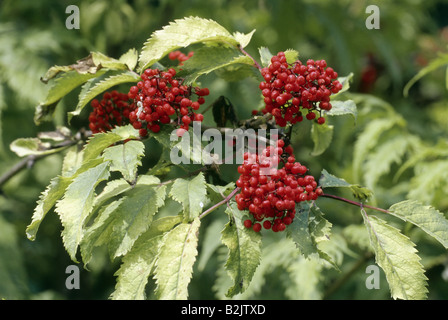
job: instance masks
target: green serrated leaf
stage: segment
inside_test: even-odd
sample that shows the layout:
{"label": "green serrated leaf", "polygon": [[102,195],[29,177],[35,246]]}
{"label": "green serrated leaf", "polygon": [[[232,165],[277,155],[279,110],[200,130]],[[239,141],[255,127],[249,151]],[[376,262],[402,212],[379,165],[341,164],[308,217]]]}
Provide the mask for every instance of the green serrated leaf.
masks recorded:
{"label": "green serrated leaf", "polygon": [[397,136],[383,143],[373,152],[368,155],[364,167],[364,179],[366,186],[372,189],[375,187],[380,177],[385,174],[389,173],[390,169],[393,164],[400,164],[404,155],[413,141],[406,136]]}
{"label": "green serrated leaf", "polygon": [[76,145],[71,147],[67,150],[66,156],[65,154],[62,165],[62,170],[61,175],[65,177],[68,177],[73,175],[82,165],[83,153],[80,145]]}
{"label": "green serrated leaf", "polygon": [[117,282],[115,287],[115,291],[111,294],[111,299],[116,300],[143,300],[147,297],[145,290],[149,275],[153,272],[158,253],[158,249],[162,244],[163,234],[171,230],[176,224],[181,223],[183,217],[179,215],[177,216],[167,216],[154,221],[148,230],[138,238],[130,251],[123,258],[122,263],[119,269],[115,274],[117,277]]}
{"label": "green serrated leaf", "polygon": [[192,179],[188,180],[181,178],[176,179],[173,184],[170,191],[170,197],[171,197],[178,202],[181,203],[184,211],[185,218],[189,221],[191,221],[198,217],[202,210],[207,200],[207,188],[205,178],[202,172]]}
{"label": "green serrated leaf", "polygon": [[128,69],[128,66],[123,62],[114,58],[110,57],[107,56],[100,52],[92,52],[91,55],[94,65],[100,68],[106,68],[112,70],[124,70]]}
{"label": "green serrated leaf", "polygon": [[119,58],[119,61],[125,64],[131,72],[136,67],[138,60],[138,52],[135,48],[131,48]]}
{"label": "green serrated leaf", "polygon": [[127,141],[129,142],[115,146],[110,147],[105,150],[103,156],[105,160],[111,161],[111,171],[117,171],[121,172],[125,180],[129,181],[133,181],[136,179],[137,169],[138,166],[141,166],[141,159],[144,155],[144,151],[145,147],[141,141]]}
{"label": "green serrated leaf", "polygon": [[267,47],[260,47],[259,50],[260,57],[261,63],[263,67],[268,67],[271,61],[271,59],[273,56],[273,55]]}
{"label": "green serrated leaf", "polygon": [[192,223],[184,223],[180,224],[164,235],[161,246],[159,247],[158,258],[156,264],[154,279],[155,277],[157,285],[155,292],[158,299],[163,300],[184,300],[188,299],[188,286],[192,277],[193,267],[197,255],[198,235],[200,224],[200,219],[196,218]]}
{"label": "green serrated leaf", "polygon": [[37,232],[42,221],[48,212],[53,208],[56,203],[64,194],[67,187],[68,187],[72,180],[68,178],[57,176],[50,181],[50,183],[45,190],[41,194],[38,201],[33,214],[31,223],[27,226],[26,231],[27,236],[30,240],[34,241],[36,237]]}
{"label": "green serrated leaf", "polygon": [[377,143],[381,135],[386,131],[397,125],[400,120],[400,117],[390,117],[386,118],[382,118],[373,120],[367,124],[363,132],[359,135],[354,147],[353,168],[354,180],[357,181],[359,180],[360,169],[361,169],[366,156]]}
{"label": "green serrated leaf", "polygon": [[43,121],[50,119],[57,105],[61,99],[73,90],[86,82],[90,79],[103,75],[107,70],[101,70],[93,74],[89,73],[80,73],[76,71],[72,70],[65,73],[56,79],[53,85],[48,92],[45,100],[39,104],[36,108],[34,120],[36,124],[40,124]]}
{"label": "green serrated leaf", "polygon": [[285,55],[285,56],[287,63],[291,64],[297,61],[299,57],[299,52],[293,49],[288,49],[284,51]]}
{"label": "green serrated leaf", "polygon": [[92,136],[88,141],[84,149],[84,162],[97,157],[108,147],[113,145],[115,143],[129,139],[140,139],[139,135],[138,130],[134,129],[132,125],[126,125],[128,126],[117,127],[108,132],[104,132],[98,133]]}
{"label": "green serrated leaf", "polygon": [[44,142],[37,138],[20,138],[13,141],[10,145],[10,149],[14,152],[20,157],[24,157],[30,155],[42,155],[54,153],[60,151],[60,148],[51,149],[51,144],[47,142]]}
{"label": "green serrated leaf", "polygon": [[232,47],[220,46],[205,46],[195,51],[194,55],[189,59],[183,63],[182,70],[178,73],[179,77],[185,78],[185,84],[189,84],[193,83],[202,75],[218,70],[218,69],[228,67],[233,65],[242,64],[253,66],[254,63],[251,58],[241,54],[239,51]]}
{"label": "green serrated leaf", "polygon": [[303,202],[298,205],[296,216],[292,224],[288,226],[287,234],[294,242],[302,254],[306,257],[313,257],[322,259],[328,262],[338,270],[338,267],[327,253],[323,251],[320,246],[323,241],[328,241],[330,237],[332,224],[325,219],[319,208],[307,202]]}
{"label": "green serrated leaf", "polygon": [[239,32],[235,32],[233,35],[234,39],[238,42],[240,47],[243,48],[244,48],[248,45],[251,40],[252,37],[256,30],[255,29],[250,32],[251,33],[245,34]]}
{"label": "green serrated leaf", "polygon": [[96,166],[85,171],[77,176],[67,188],[63,198],[56,203],[56,212],[58,213],[64,228],[62,235],[64,245],[72,260],[76,262],[76,253],[78,246],[82,239],[84,232],[84,224],[91,211],[95,195],[95,187],[102,181],[109,177],[109,162],[103,162]]}
{"label": "green serrated leaf", "polygon": [[407,97],[409,93],[410,88],[419,80],[431,72],[432,72],[437,69],[448,64],[448,54],[444,53],[438,53],[438,57],[433,60],[426,66],[417,73],[405,86],[403,90],[403,93],[405,97]]}
{"label": "green serrated leaf", "polygon": [[218,44],[225,44],[231,46],[238,46],[238,41],[223,27],[214,21],[197,17],[188,17],[183,19],[178,19],[166,26],[162,29],[154,32],[144,45],[139,58],[138,70],[141,72],[148,67],[159,60],[171,51],[197,43]]}
{"label": "green serrated leaf", "polygon": [[325,124],[320,125],[313,122],[311,132],[311,137],[313,141],[314,145],[313,151],[311,153],[312,156],[316,156],[320,155],[325,152],[331,143],[333,136],[334,126]]}
{"label": "green serrated leaf", "polygon": [[361,186],[357,184],[352,184],[341,178],[339,178],[329,173],[323,168],[319,181],[319,185],[323,188],[337,187],[337,188],[341,187],[345,187],[350,189],[355,197],[359,199],[364,201],[371,197],[373,193],[370,189]]}
{"label": "green serrated leaf", "polygon": [[403,220],[411,223],[420,228],[442,244],[446,248],[448,248],[448,221],[442,213],[433,207],[424,205],[417,201],[411,200],[406,200],[393,205],[387,210],[395,216]]}
{"label": "green serrated leaf", "polygon": [[337,81],[338,80],[342,85],[342,89],[336,94],[332,94],[331,96],[332,102],[333,104],[333,99],[337,97],[343,93],[349,90],[350,86],[350,82],[352,81],[354,75],[355,74],[351,73],[350,74],[344,77],[338,77]]}
{"label": "green serrated leaf", "polygon": [[117,85],[124,83],[131,83],[136,82],[140,79],[138,75],[133,72],[126,71],[121,73],[113,75],[96,83],[86,92],[82,95],[80,94],[78,105],[74,111],[68,113],[68,121],[70,121],[73,116],[79,115],[85,106],[94,98],[108,89]]}
{"label": "green serrated leaf", "polygon": [[375,254],[376,262],[383,270],[386,276],[390,289],[392,298],[396,299],[415,300],[426,299],[427,295],[426,281],[426,277],[414,244],[409,238],[405,236],[397,229],[389,225],[385,221],[373,216],[368,216],[363,212],[364,223],[369,233],[371,246],[373,247]]}
{"label": "green serrated leaf", "polygon": [[339,178],[329,173],[328,172],[327,170],[323,169],[319,180],[319,184],[322,188],[335,187],[349,187],[352,185],[349,183],[345,180],[341,178]]}
{"label": "green serrated leaf", "polygon": [[327,115],[334,116],[347,115],[352,115],[354,119],[354,120],[356,124],[357,118],[357,107],[354,101],[352,100],[338,101],[340,100],[332,100],[331,103],[332,107],[330,111],[326,112]]}
{"label": "green serrated leaf", "polygon": [[230,219],[221,233],[221,237],[222,243],[228,248],[229,253],[225,268],[232,280],[233,284],[228,290],[226,294],[227,297],[232,297],[239,293],[244,292],[248,287],[257,268],[260,263],[261,253],[261,234],[255,232],[251,229],[245,228],[243,224],[244,213],[238,209],[235,203],[231,203],[226,211]]}

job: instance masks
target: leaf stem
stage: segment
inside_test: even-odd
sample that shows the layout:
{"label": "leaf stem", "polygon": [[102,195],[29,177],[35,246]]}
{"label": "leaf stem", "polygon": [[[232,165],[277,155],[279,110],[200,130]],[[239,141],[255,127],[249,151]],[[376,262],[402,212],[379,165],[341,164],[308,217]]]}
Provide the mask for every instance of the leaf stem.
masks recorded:
{"label": "leaf stem", "polygon": [[239,187],[236,187],[230,194],[221,201],[217,203],[202,213],[199,217],[201,219],[206,216],[213,211],[222,205],[229,202],[240,189]]}
{"label": "leaf stem", "polygon": [[350,204],[355,205],[361,208],[367,208],[381,212],[389,214],[393,214],[387,210],[380,208],[368,205],[362,204],[364,203],[354,201],[337,196],[328,194],[322,194],[321,197],[331,198],[336,200],[345,202]]}
{"label": "leaf stem", "polygon": [[253,61],[256,68],[261,72],[262,68],[260,64],[248,53],[240,46],[238,46],[238,48],[240,51],[241,52],[248,57]]}

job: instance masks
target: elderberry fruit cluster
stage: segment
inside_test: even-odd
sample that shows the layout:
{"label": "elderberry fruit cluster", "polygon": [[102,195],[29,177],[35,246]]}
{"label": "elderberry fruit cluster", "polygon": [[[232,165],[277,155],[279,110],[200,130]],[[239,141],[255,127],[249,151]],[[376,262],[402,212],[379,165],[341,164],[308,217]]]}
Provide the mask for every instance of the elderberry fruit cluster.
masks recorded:
{"label": "elderberry fruit cluster", "polygon": [[93,134],[100,132],[104,132],[109,131],[115,127],[128,123],[129,114],[136,107],[131,103],[129,102],[129,98],[127,94],[112,90],[114,91],[104,93],[101,100],[94,99],[90,102],[93,109],[89,116],[89,127]]}
{"label": "elderberry fruit cluster", "polygon": [[[176,116],[178,129],[177,133],[179,137],[188,129],[191,122],[196,121],[203,122],[203,115],[196,112],[205,101],[204,97],[209,94],[209,89],[183,85],[181,79],[175,79],[176,72],[172,67],[166,71],[162,71],[158,69],[147,69],[142,73],[141,78],[137,85],[131,87],[128,94],[129,98],[133,100],[137,108],[129,113],[129,119],[134,128],[139,130],[140,137],[145,137],[149,131],[156,133],[160,131],[161,125],[171,123],[171,116]],[[193,93],[197,98],[193,99]]]}
{"label": "elderberry fruit cluster", "polygon": [[[242,190],[234,197],[239,210],[248,210],[252,217],[243,221],[245,228],[251,228],[258,233],[262,228],[277,232],[285,230],[286,226],[292,223],[296,213],[295,207],[297,203],[305,201],[315,200],[323,193],[312,175],[307,175],[308,168],[295,160],[291,146],[285,146],[284,140],[278,140],[276,146],[269,146],[259,154],[244,153],[243,163],[237,168],[240,176],[235,185]],[[278,166],[282,163],[282,169]]]}
{"label": "elderberry fruit cluster", "polygon": [[271,62],[269,66],[262,69],[261,73],[265,81],[260,83],[259,87],[262,91],[265,108],[261,111],[265,114],[270,112],[274,117],[277,125],[284,127],[289,123],[292,124],[302,121],[304,116],[309,120],[314,120],[320,124],[326,123],[322,112],[331,110],[330,95],[338,92],[342,89],[342,85],[337,79],[339,74],[330,67],[328,67],[325,60],[316,60],[309,59],[304,65],[299,59],[291,64],[288,63],[284,52],[280,52],[271,58]]}

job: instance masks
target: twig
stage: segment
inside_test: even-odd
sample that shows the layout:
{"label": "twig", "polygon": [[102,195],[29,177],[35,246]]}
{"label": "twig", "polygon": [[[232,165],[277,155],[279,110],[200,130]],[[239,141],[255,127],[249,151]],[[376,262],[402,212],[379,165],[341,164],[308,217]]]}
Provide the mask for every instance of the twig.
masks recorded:
{"label": "twig", "polygon": [[238,46],[238,49],[245,55],[251,59],[254,63],[254,64],[259,71],[261,72],[262,68],[258,62],[248,53],[240,46]]}
{"label": "twig", "polygon": [[202,213],[199,217],[201,219],[206,216],[213,211],[222,205],[229,202],[233,197],[240,189],[239,187],[236,187],[226,198],[219,202],[214,205]]}
{"label": "twig", "polygon": [[334,195],[326,194],[322,194],[321,197],[331,198],[334,199],[345,202],[350,204],[355,205],[361,208],[367,208],[381,212],[389,214],[394,214],[389,211],[384,209],[368,205],[366,205],[362,203],[350,200],[340,197]]}

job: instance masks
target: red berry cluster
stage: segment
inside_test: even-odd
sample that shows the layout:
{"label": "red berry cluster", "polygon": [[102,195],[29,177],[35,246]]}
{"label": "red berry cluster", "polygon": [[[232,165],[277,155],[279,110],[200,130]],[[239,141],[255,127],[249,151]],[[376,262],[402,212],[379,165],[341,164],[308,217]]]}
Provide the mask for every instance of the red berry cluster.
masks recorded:
{"label": "red berry cluster", "polygon": [[305,65],[299,59],[292,64],[288,64],[284,51],[279,53],[271,58],[271,64],[267,67],[263,68],[261,72],[265,81],[260,83],[259,87],[264,98],[265,108],[261,111],[265,114],[270,112],[275,118],[277,125],[284,127],[289,123],[293,124],[303,120],[303,112],[306,112],[305,116],[308,120],[312,120],[316,119],[317,123],[321,124],[325,123],[325,119],[322,114],[323,110],[331,111],[330,95],[339,92],[342,88],[342,84],[337,80],[338,74],[331,67],[327,67],[326,60],[315,60],[309,59]]}
{"label": "red berry cluster", "polygon": [[128,122],[129,114],[136,107],[131,103],[129,102],[129,98],[127,94],[121,93],[115,90],[104,93],[101,101],[94,99],[90,102],[93,109],[89,116],[89,128],[91,129],[92,133],[105,132],[110,130],[117,126],[121,126]]}
{"label": "red berry cluster", "polygon": [[[284,140],[278,140],[276,147],[270,146],[263,150],[261,154],[244,153],[244,162],[238,168],[240,176],[235,185],[242,189],[235,197],[236,202],[239,210],[248,210],[253,217],[244,221],[244,226],[258,232],[262,229],[271,229],[276,232],[285,230],[286,226],[292,223],[296,213],[295,208],[296,203],[304,201],[316,200],[322,193],[322,189],[318,186],[313,176],[306,174],[308,170],[305,166],[295,161],[291,145],[285,146]],[[278,168],[279,162],[284,164],[282,168]]]}
{"label": "red berry cluster", "polygon": [[[141,78],[137,85],[131,87],[128,94],[129,98],[134,100],[136,107],[129,115],[129,119],[134,128],[139,129],[140,137],[145,137],[149,130],[155,133],[160,132],[160,124],[167,124],[171,122],[170,116],[177,115],[178,135],[182,135],[187,130],[192,121],[203,121],[203,115],[195,112],[205,101],[204,97],[209,94],[209,89],[183,85],[181,80],[175,78],[176,72],[172,67],[166,71],[161,71],[158,69],[147,69],[142,73]],[[197,99],[195,102],[190,98],[193,93],[197,95]]]}
{"label": "red berry cluster", "polygon": [[192,51],[187,54],[185,54],[178,50],[177,50],[169,53],[168,56],[170,60],[176,60],[178,61],[180,66],[182,66],[184,62],[193,56],[194,52]]}

